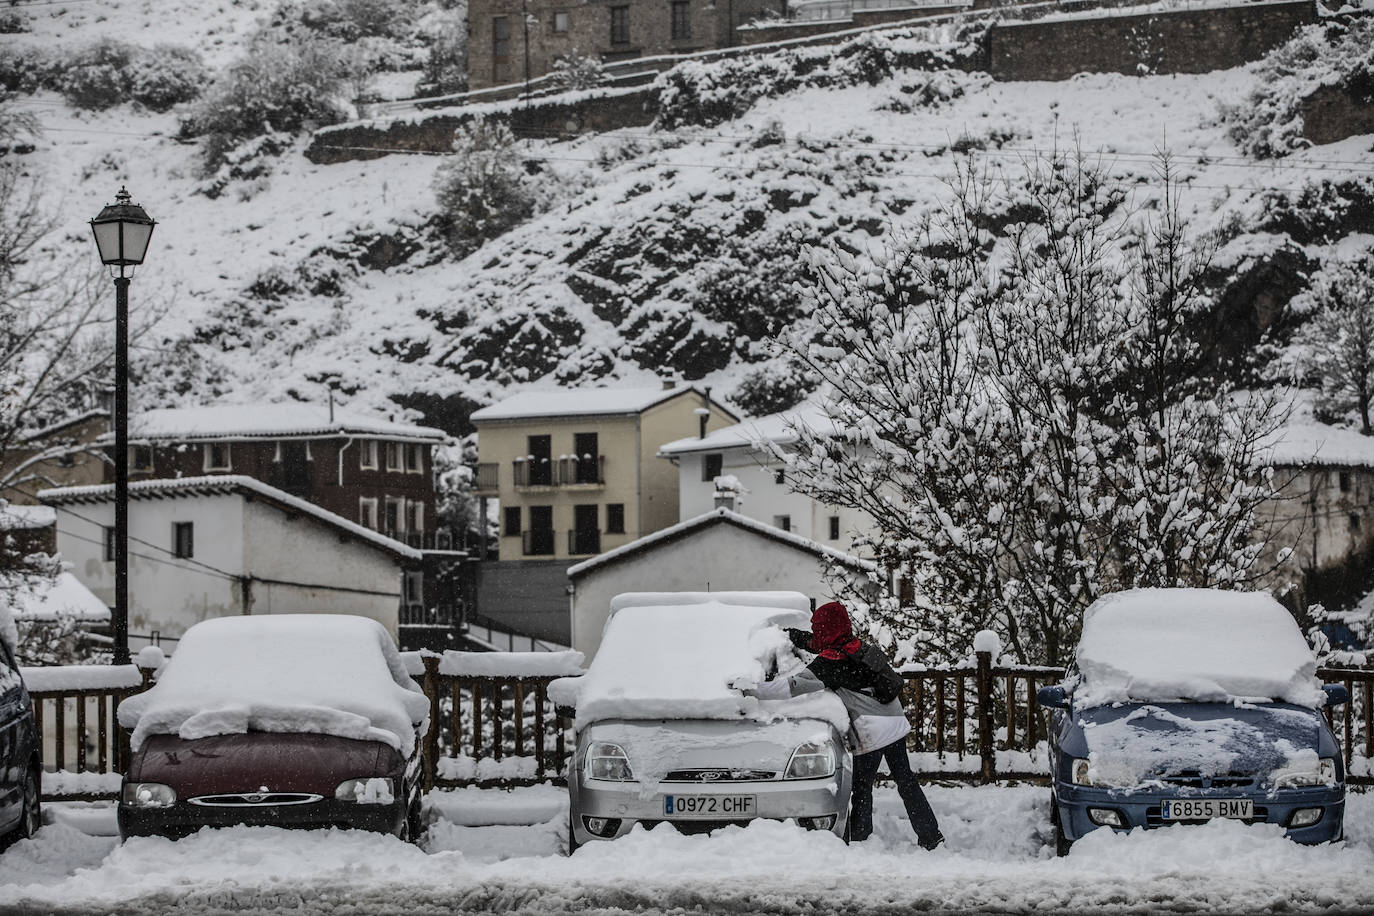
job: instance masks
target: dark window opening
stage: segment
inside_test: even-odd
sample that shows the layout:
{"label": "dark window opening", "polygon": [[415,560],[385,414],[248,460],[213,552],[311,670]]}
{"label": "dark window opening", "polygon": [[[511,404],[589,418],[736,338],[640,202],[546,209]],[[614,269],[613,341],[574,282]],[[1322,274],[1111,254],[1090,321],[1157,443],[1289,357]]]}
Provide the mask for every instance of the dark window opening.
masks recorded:
{"label": "dark window opening", "polygon": [[607,520],[606,527],[607,533],[621,534],[625,533],[625,509],[624,504],[607,504]]}
{"label": "dark window opening", "polygon": [[108,562],[116,560],[116,540],[114,527],[106,527],[103,529],[104,537],[104,559]]}
{"label": "dark window opening", "polygon": [[713,481],[716,477],[721,476],[723,468],[723,455],[719,453],[712,453],[703,456],[702,472],[702,480],[705,482]]}
{"label": "dark window opening", "polygon": [[506,536],[518,536],[521,532],[521,509],[517,506],[508,506],[504,508],[504,530]]}
{"label": "dark window opening", "polygon": [[611,22],[611,33],[610,38],[612,45],[630,43],[629,22],[629,6],[615,6],[610,8]]}
{"label": "dark window opening", "polygon": [[552,484],[552,461],[551,436],[547,435],[528,436],[526,460],[527,464],[528,484],[532,486],[542,485],[546,486]]}
{"label": "dark window opening", "polygon": [[192,558],[194,554],[193,533],[193,522],[175,522],[173,526],[173,553],[176,558]]}
{"label": "dark window opening", "polygon": [[510,78],[510,43],[511,29],[510,18],[506,16],[493,17],[492,24],[493,43],[492,48],[493,70],[493,81],[498,84],[508,82]]}
{"label": "dark window opening", "polygon": [[1351,475],[1349,471],[1341,471],[1339,474],[1339,486],[1340,492],[1345,493],[1350,491],[1351,487]]}
{"label": "dark window opening", "polygon": [[687,0],[674,0],[671,4],[671,39],[676,40],[691,39],[691,27],[690,4]]}
{"label": "dark window opening", "polygon": [[786,532],[791,530],[791,524],[790,515],[776,515],[774,518],[774,526]]}
{"label": "dark window opening", "polygon": [[530,506],[529,512],[530,529],[524,533],[524,554],[529,555],[554,555],[554,533],[552,511],[552,506]]}
{"label": "dark window opening", "polygon": [[582,484],[593,484],[599,482],[599,455],[598,451],[599,443],[597,433],[576,433],[574,436],[575,482]]}
{"label": "dark window opening", "polygon": [[570,538],[570,553],[577,555],[595,554],[600,552],[599,529],[598,525],[599,505],[574,505],[574,526]]}
{"label": "dark window opening", "polygon": [[840,537],[840,520],[839,516],[830,516],[828,520],[828,536],[830,540],[838,540]]}
{"label": "dark window opening", "polygon": [[153,450],[151,446],[135,446],[133,450],[133,470],[140,471],[147,471],[153,469]]}

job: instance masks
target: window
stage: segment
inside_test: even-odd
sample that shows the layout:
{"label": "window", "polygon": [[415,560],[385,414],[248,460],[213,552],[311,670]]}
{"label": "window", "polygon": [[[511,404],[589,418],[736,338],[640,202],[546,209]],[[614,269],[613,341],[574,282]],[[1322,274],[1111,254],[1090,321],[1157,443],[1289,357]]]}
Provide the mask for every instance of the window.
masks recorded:
{"label": "window", "polygon": [[406,531],[417,533],[424,531],[424,503],[420,501],[411,500],[406,502],[405,508],[406,518]]}
{"label": "window", "polygon": [[378,502],[376,498],[362,497],[359,500],[359,522],[362,526],[372,530],[377,530]]}
{"label": "window", "polygon": [[774,482],[778,485],[783,485],[785,482],[785,473],[784,469],[777,469],[774,474]]}
{"label": "window", "polygon": [[193,532],[193,522],[174,522],[173,527],[173,553],[176,558],[190,558],[194,556]]}
{"label": "window", "polygon": [[405,446],[406,466],[406,471],[414,473],[421,473],[423,470],[423,447],[417,443],[412,443]]}
{"label": "window", "polygon": [[510,43],[511,27],[510,18],[506,16],[497,16],[492,19],[492,39],[493,81],[499,84],[509,81],[510,76]]}
{"label": "window", "polygon": [[132,450],[133,454],[132,469],[136,471],[151,471],[153,468],[153,450],[151,446],[142,445],[138,446],[134,446]]}
{"label": "window", "polygon": [[1349,520],[1350,530],[1353,532],[1358,532],[1361,528],[1361,518],[1359,513],[1352,513],[1349,514]]}
{"label": "window", "polygon": [[378,442],[375,440],[364,440],[360,445],[360,469],[367,470],[377,470],[379,466]]}
{"label": "window", "polygon": [[690,3],[686,0],[672,0],[671,5],[671,39],[676,40],[691,39],[691,28]]}
{"label": "window", "polygon": [[387,442],[385,446],[386,454],[386,469],[389,471],[404,471],[403,443],[393,442]]}
{"label": "window", "polygon": [[555,11],[553,21],[553,28],[555,33],[565,33],[569,31],[569,13],[566,11]]}
{"label": "window", "polygon": [[711,453],[703,456],[702,471],[702,481],[707,482],[713,481],[716,477],[721,476],[723,468],[723,455],[719,453]]}
{"label": "window", "polygon": [[828,517],[828,538],[831,540],[839,540],[840,536],[840,519],[837,515]]}
{"label": "window", "polygon": [[790,531],[791,529],[790,515],[775,515],[773,520],[776,527],[784,531]]}
{"label": "window", "polygon": [[624,504],[608,504],[606,509],[607,515],[606,527],[607,533],[621,534],[625,533],[625,517]]}
{"label": "window", "polygon": [[103,531],[104,537],[104,557],[105,561],[110,562],[116,560],[116,540],[114,527],[104,527]]}
{"label": "window", "polygon": [[405,599],[407,603],[414,604],[423,602],[423,573],[419,571],[406,571],[404,575],[404,583]]}
{"label": "window", "polygon": [[385,533],[389,536],[394,537],[399,533],[403,532],[403,499],[388,497],[385,500],[384,511],[385,515],[384,519]]}
{"label": "window", "polygon": [[508,506],[504,508],[504,532],[506,536],[518,536],[521,532],[521,509],[517,506]]}
{"label": "window", "polygon": [[1341,471],[1338,476],[1339,488],[1340,492],[1345,493],[1349,492],[1351,488],[1351,475],[1349,471]]}
{"label": "window", "polygon": [[537,435],[527,437],[527,484],[533,486],[548,486],[553,484],[552,445],[552,437],[548,435]]}
{"label": "window", "polygon": [[205,471],[222,470],[231,470],[230,453],[230,446],[226,443],[204,443],[203,448],[204,459],[203,466]]}
{"label": "window", "polygon": [[610,8],[611,24],[611,34],[610,38],[612,45],[630,43],[629,24],[629,6],[614,6]]}
{"label": "window", "polygon": [[581,484],[594,484],[599,482],[599,442],[597,433],[575,433],[574,438],[575,482]]}
{"label": "window", "polygon": [[524,533],[524,555],[554,555],[554,547],[553,506],[529,506],[530,520],[530,530]]}

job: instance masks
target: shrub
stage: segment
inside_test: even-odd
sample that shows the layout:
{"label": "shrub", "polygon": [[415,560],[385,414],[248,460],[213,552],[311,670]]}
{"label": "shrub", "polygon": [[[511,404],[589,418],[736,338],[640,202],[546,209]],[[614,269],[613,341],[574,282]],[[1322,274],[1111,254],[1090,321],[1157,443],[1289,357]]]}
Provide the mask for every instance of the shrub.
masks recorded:
{"label": "shrub", "polygon": [[0,89],[8,92],[31,93],[45,87],[54,88],[55,69],[52,56],[43,48],[31,45],[15,45],[0,56]]}
{"label": "shrub", "polygon": [[128,72],[137,52],[134,46],[120,40],[105,38],[97,41],[78,51],[57,78],[57,87],[66,100],[75,107],[91,110],[103,110],[129,100]]}
{"label": "shrub", "polygon": [[203,137],[203,155],[206,174],[213,173],[229,152],[252,138],[278,132],[288,134],[343,120],[346,115],[339,98],[344,73],[339,42],[310,34],[282,38],[281,34],[262,30],[251,39],[246,53],[212,84],[182,124],[182,136]]}
{"label": "shrub", "polygon": [[422,96],[445,95],[465,92],[468,87],[466,70],[467,64],[467,31],[459,25],[451,24],[441,28],[431,39],[428,57],[424,65],[422,78],[416,88],[417,94]]}
{"label": "shrub", "polygon": [[606,81],[605,70],[599,57],[581,54],[575,47],[569,54],[558,58],[549,74],[548,83],[551,87],[565,91],[589,89],[600,85]]}
{"label": "shrub", "polygon": [[780,412],[795,406],[807,397],[817,386],[817,381],[809,375],[805,367],[791,360],[780,360],[763,364],[745,374],[731,395],[731,400],[745,413],[751,416],[760,416]]}
{"label": "shrub", "polygon": [[534,212],[538,194],[517,152],[514,135],[505,123],[478,117],[456,131],[453,146],[454,156],[437,170],[434,182],[441,226],[452,249],[461,257],[516,225]]}
{"label": "shrub", "polygon": [[300,9],[299,20],[302,25],[325,36],[351,43],[365,37],[401,37],[409,32],[413,24],[413,6],[400,0],[315,0]]}
{"label": "shrub", "polygon": [[161,112],[197,98],[209,75],[197,52],[189,48],[161,43],[149,50],[143,51],[131,62],[128,73],[133,101],[153,111]]}

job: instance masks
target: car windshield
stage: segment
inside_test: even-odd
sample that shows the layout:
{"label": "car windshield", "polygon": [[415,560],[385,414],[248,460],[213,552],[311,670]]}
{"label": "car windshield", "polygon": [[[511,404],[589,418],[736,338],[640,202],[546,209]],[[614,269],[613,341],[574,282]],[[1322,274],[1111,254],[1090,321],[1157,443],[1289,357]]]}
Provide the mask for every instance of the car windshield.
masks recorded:
{"label": "car windshield", "polygon": [[1076,722],[1083,729],[1094,779],[1116,786],[1136,786],[1169,776],[1192,775],[1202,778],[1225,776],[1264,776],[1286,769],[1314,769],[1317,763],[1318,718],[1314,711],[1289,704],[1129,703],[1074,711]]}

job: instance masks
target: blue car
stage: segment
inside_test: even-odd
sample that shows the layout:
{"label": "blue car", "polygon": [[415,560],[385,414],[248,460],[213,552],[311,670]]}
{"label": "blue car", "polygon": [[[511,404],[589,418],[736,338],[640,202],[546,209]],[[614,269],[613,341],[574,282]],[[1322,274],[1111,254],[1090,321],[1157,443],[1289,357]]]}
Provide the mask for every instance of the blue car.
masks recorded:
{"label": "blue car", "polygon": [[1349,701],[1345,687],[1316,682],[1315,661],[1287,611],[1266,595],[1187,589],[1151,589],[1111,596],[1088,609],[1077,657],[1065,684],[1040,688],[1036,700],[1052,712],[1050,742],[1052,777],[1051,817],[1057,854],[1065,855],[1075,841],[1101,826],[1119,831],[1227,819],[1283,825],[1288,838],[1310,845],[1343,837],[1345,774],[1340,745],[1320,709]]}

